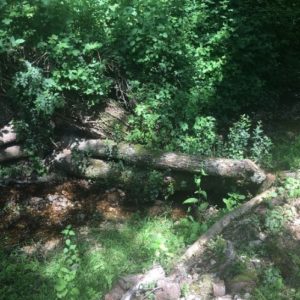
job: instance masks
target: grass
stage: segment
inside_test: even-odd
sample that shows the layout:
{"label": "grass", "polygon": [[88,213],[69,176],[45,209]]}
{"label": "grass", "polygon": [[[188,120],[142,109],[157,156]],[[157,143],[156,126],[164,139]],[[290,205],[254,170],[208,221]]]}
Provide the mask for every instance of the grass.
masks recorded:
{"label": "grass", "polygon": [[300,135],[290,138],[285,136],[277,137],[274,141],[273,153],[272,166],[274,169],[281,170],[291,170],[300,169]]}
{"label": "grass", "polygon": [[[77,234],[76,243],[79,251],[80,259],[79,268],[75,280],[75,284],[80,293],[78,299],[88,300],[101,299],[121,275],[142,272],[155,263],[160,263],[167,269],[171,266],[172,260],[181,253],[190,237],[191,231],[195,230],[199,231],[201,227],[188,229],[195,224],[187,222],[179,224],[166,217],[143,219],[136,217],[122,225],[112,224],[107,228],[89,227],[86,235]],[[62,247],[45,256],[31,255],[25,255],[19,248],[10,254],[0,249],[0,299],[10,300],[27,299],[46,300],[56,299],[55,287],[58,272],[64,265],[64,256]]]}

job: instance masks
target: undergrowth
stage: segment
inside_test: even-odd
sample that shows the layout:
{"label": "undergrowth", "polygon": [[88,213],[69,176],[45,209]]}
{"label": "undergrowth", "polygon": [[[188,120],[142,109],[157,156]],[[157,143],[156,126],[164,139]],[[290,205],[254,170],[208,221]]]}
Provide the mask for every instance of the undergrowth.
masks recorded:
{"label": "undergrowth", "polygon": [[[107,224],[107,228],[89,228],[85,235],[76,229],[78,238],[69,240],[69,234],[66,238],[65,246],[46,254],[37,253],[30,256],[21,251],[21,247],[16,248],[13,252],[9,253],[2,249],[0,251],[0,299],[7,300],[28,299],[45,300],[57,299],[57,292],[62,299],[66,291],[65,287],[75,288],[72,293],[72,299],[83,299],[90,300],[103,298],[106,293],[120,276],[144,271],[155,263],[161,263],[167,270],[171,265],[171,261],[176,258],[188,243],[192,242],[190,235],[192,231],[196,231],[193,237],[198,238],[199,228],[190,228],[196,225],[188,222],[181,226],[167,217],[144,219],[136,217],[123,224]],[[73,261],[68,263],[69,255],[66,250],[70,251],[76,249],[76,269],[73,268]],[[69,278],[66,282],[62,282],[65,275]]]}

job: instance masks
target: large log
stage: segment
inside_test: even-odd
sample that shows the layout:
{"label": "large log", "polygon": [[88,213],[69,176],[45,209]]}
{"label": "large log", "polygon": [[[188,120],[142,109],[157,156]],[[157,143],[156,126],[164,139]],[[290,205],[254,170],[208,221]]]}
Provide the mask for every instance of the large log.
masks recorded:
{"label": "large log", "polygon": [[[229,178],[237,180],[243,180],[257,187],[262,187],[266,189],[270,186],[265,184],[268,180],[266,174],[253,161],[246,159],[240,160],[220,158],[204,158],[200,156],[170,152],[156,151],[150,150],[140,145],[135,145],[124,143],[117,143],[110,140],[97,140],[83,140],[72,144],[71,149],[67,149],[57,155],[55,159],[56,162],[67,161],[72,165],[71,154],[77,151],[86,153],[89,158],[100,158],[105,160],[122,161],[134,166],[138,166],[143,168],[147,167],[155,169],[165,170],[169,170],[173,172],[181,172],[187,174],[197,174],[203,171],[209,176],[225,178]],[[0,150],[0,163],[7,161],[25,157],[26,155],[20,146],[11,146]],[[87,170],[95,173],[95,177],[106,177],[111,170],[108,164],[102,162],[92,161],[92,166]]]}
{"label": "large log", "polygon": [[0,163],[20,159],[26,157],[27,155],[24,151],[21,146],[15,145],[16,146],[11,146],[7,147],[2,150],[0,150]]}
{"label": "large log", "polygon": [[108,140],[83,140],[72,145],[72,150],[87,152],[91,157],[115,160],[122,160],[130,164],[142,166],[148,166],[157,169],[168,169],[174,171],[179,171],[188,173],[197,174],[203,171],[208,175],[211,176],[246,180],[257,186],[261,186],[267,178],[266,174],[253,161],[246,159],[241,160],[218,158],[204,158],[200,156],[183,154],[171,152],[156,151],[150,150],[140,145],[135,145],[124,143],[118,143]]}
{"label": "large log", "polygon": [[[106,180],[124,186],[129,186],[139,178],[141,181],[149,176],[149,169],[132,167],[133,166],[121,166],[117,163],[112,161],[105,161],[100,159],[86,158],[84,164],[84,166],[77,163],[76,159],[72,158],[72,152],[69,150],[65,150],[56,156],[54,165],[57,168],[67,174],[78,177],[88,179],[97,179]],[[189,174],[177,172],[168,173],[163,178],[163,183],[166,188],[171,183],[174,191],[190,191],[195,189],[195,186],[192,174]]]}

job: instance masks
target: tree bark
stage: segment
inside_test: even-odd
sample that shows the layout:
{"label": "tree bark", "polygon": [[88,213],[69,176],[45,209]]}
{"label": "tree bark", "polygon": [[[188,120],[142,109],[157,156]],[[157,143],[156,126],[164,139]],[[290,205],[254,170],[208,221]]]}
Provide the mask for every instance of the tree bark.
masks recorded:
{"label": "tree bark", "polygon": [[238,180],[242,179],[260,187],[267,177],[263,170],[261,170],[253,161],[246,159],[241,160],[218,158],[204,158],[200,156],[183,154],[171,152],[154,151],[148,149],[143,146],[124,143],[116,144],[118,143],[108,140],[84,140],[72,145],[72,150],[87,152],[91,157],[118,160],[122,160],[130,164],[142,166],[148,166],[157,169],[168,169],[174,171],[178,171],[195,174],[199,173],[203,170],[208,176],[213,176],[229,178],[233,178]]}
{"label": "tree bark", "polygon": [[27,156],[25,152],[23,150],[21,146],[15,145],[17,146],[11,146],[7,147],[2,150],[0,150],[0,163],[19,159],[24,158]]}
{"label": "tree bark", "polygon": [[9,124],[0,129],[0,146],[4,146],[15,142],[17,141],[17,135],[14,129],[14,127],[13,125],[9,123]]}
{"label": "tree bark", "polygon": [[254,208],[261,204],[266,198],[272,194],[276,190],[273,188],[271,188],[253,198],[227,214],[209,228],[207,232],[202,235],[196,242],[190,246],[176,263],[176,266],[172,274],[176,274],[177,272],[182,273],[188,272],[191,267],[204,252],[209,241],[210,241],[218,235],[222,233],[224,229],[230,225],[233,221],[241,217],[249,212]]}
{"label": "tree bark", "polygon": [[[71,149],[66,149],[55,157],[55,163],[62,163],[67,162],[69,167],[73,165],[72,155],[79,151],[87,154],[88,159],[92,159],[87,163],[86,173],[87,177],[107,177],[113,170],[107,162],[92,160],[94,158],[99,158],[108,161],[123,161],[127,164],[143,168],[147,167],[160,170],[168,170],[174,172],[189,174],[199,174],[202,170],[209,176],[225,178],[230,178],[236,180],[241,180],[258,188],[263,187],[263,190],[267,189],[270,184],[264,184],[269,181],[266,175],[254,162],[247,159],[240,160],[219,158],[204,158],[200,156],[183,154],[171,152],[155,151],[148,149],[143,146],[124,143],[117,143],[110,140],[105,140],[83,140],[72,144]],[[21,146],[11,146],[0,150],[0,163],[27,157]]]}
{"label": "tree bark", "polygon": [[[72,154],[70,150],[65,150],[57,156],[54,163],[55,167],[67,174],[78,177],[88,179],[100,179],[115,182],[124,186],[129,185],[138,179],[146,178],[149,174],[149,169],[142,168],[138,168],[131,166],[121,166],[117,163],[113,161],[106,161],[99,159],[87,158],[85,161],[84,166],[78,164],[74,158],[72,158]],[[190,191],[195,189],[194,179],[192,174],[176,172],[167,173],[169,174],[164,176],[163,180],[166,187],[171,183],[174,191]]]}

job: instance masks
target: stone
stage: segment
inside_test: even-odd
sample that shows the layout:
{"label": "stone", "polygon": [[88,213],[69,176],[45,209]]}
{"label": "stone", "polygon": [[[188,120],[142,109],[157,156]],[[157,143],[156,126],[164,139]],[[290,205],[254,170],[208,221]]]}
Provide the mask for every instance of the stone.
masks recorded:
{"label": "stone", "polygon": [[203,299],[199,296],[195,295],[190,295],[186,297],[185,300],[201,300]]}
{"label": "stone", "polygon": [[143,277],[142,273],[137,275],[129,275],[125,277],[123,277],[119,280],[119,284],[124,290],[128,290],[138,283]]}
{"label": "stone", "polygon": [[216,297],[221,297],[225,296],[226,292],[225,284],[223,280],[221,280],[217,282],[213,282],[212,286],[213,288],[213,295]]}
{"label": "stone", "polygon": [[203,299],[211,299],[211,295],[213,294],[213,283],[215,280],[214,276],[211,274],[203,274],[200,278],[200,279],[197,285],[197,291],[199,290],[201,295]]}
{"label": "stone", "polygon": [[162,279],[157,281],[157,287],[158,289],[155,293],[155,299],[158,300],[177,300],[181,297],[180,296],[181,293],[180,286],[178,283],[170,281],[171,280]]}
{"label": "stone", "polygon": [[229,289],[232,293],[239,294],[242,292],[250,292],[256,286],[256,282],[255,281],[256,277],[253,275],[252,274],[248,276],[248,274],[242,274],[235,277],[227,283],[227,285]]}
{"label": "stone", "polygon": [[221,297],[217,297],[214,299],[219,300],[232,300],[233,299],[231,295],[225,295]]}
{"label": "stone", "polygon": [[105,295],[104,300],[120,300],[125,292],[120,286],[120,285],[117,284],[109,293]]}

